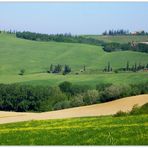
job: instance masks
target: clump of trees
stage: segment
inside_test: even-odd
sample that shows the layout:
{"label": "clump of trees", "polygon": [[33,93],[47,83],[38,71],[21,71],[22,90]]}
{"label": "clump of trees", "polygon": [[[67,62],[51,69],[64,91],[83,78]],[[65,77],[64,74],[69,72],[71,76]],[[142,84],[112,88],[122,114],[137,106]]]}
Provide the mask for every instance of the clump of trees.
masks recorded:
{"label": "clump of trees", "polygon": [[109,61],[107,66],[104,66],[106,67],[102,70],[105,72],[111,72],[112,70],[112,68],[110,63]]}
{"label": "clump of trees", "polygon": [[[120,71],[125,72],[129,72],[129,71],[133,72],[137,72],[143,70],[148,70],[148,64],[145,65],[140,63],[138,65],[136,62],[133,64],[131,66],[128,60],[125,66],[126,67],[119,68],[114,70],[115,73],[118,73]],[[106,67],[105,65],[105,69],[104,67],[103,72],[112,72],[113,71],[113,67],[112,69],[111,65],[109,61]]]}
{"label": "clump of trees", "polygon": [[102,35],[129,35],[129,33],[130,35],[129,30],[120,29],[118,30],[111,30],[103,32]]}
{"label": "clump of trees", "polygon": [[46,71],[49,73],[59,73],[63,72],[63,75],[65,75],[71,72],[71,69],[69,65],[65,65],[63,70],[63,66],[59,64],[55,65],[51,64],[49,70]]}
{"label": "clump of trees", "polygon": [[71,72],[71,67],[70,69],[69,65],[65,65],[64,68],[63,75],[65,75]]}
{"label": "clump of trees", "polygon": [[129,30],[120,29],[118,30],[108,30],[107,32],[107,30],[102,33],[102,35],[108,35],[112,36],[119,35],[148,35],[148,32],[143,31],[145,30],[141,31],[138,31],[134,33],[129,32]]}

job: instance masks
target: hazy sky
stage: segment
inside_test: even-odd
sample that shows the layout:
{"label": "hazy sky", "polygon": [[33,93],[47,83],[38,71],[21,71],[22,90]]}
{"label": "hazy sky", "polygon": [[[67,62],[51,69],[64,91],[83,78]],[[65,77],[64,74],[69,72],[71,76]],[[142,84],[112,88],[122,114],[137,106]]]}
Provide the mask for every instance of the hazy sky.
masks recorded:
{"label": "hazy sky", "polygon": [[130,31],[143,30],[148,31],[148,2],[143,3],[137,2],[138,3],[122,2],[107,2],[101,3],[103,2],[86,3],[82,2],[76,3],[65,3],[67,2],[59,3],[51,3],[53,2],[39,3],[20,3],[0,2],[0,30],[5,29],[7,30],[12,29],[23,31],[23,30],[28,31],[38,32],[51,34],[52,33],[67,33],[71,32],[73,34],[97,34],[101,33],[105,30],[114,29],[129,29]]}

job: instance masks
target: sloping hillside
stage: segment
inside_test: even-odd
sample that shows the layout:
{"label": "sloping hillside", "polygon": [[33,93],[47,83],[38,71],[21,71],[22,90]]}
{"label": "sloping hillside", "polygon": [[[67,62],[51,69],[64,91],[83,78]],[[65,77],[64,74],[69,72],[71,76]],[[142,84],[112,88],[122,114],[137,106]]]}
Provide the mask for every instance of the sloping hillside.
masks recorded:
{"label": "sloping hillside", "polygon": [[19,39],[12,35],[4,34],[0,34],[0,73],[1,75],[12,74],[16,75],[19,73],[20,69],[25,69],[25,73],[43,72],[47,70],[50,66],[50,64],[67,64],[71,66],[73,71],[82,69],[84,64],[85,66],[86,64],[86,68],[91,69],[101,69],[101,70],[107,65],[108,61],[110,62],[112,67],[115,68],[119,68],[125,66],[128,60],[131,65],[135,63],[135,62],[143,64],[147,64],[148,62],[148,54],[144,53],[134,52],[130,51],[120,52],[107,53],[103,51],[101,47],[97,46],[89,45],[85,44],[69,43],[46,42],[39,42],[20,39]]}
{"label": "sloping hillside", "polygon": [[93,105],[86,106],[82,107],[78,107],[74,108],[61,110],[57,111],[46,112],[42,113],[23,113],[9,112],[5,112],[1,111],[0,114],[0,124],[5,123],[15,122],[33,120],[37,120],[54,119],[63,118],[82,117],[95,116],[110,115],[114,114],[121,110],[122,111],[130,111],[134,105],[138,105],[140,106],[146,103],[148,103],[148,95],[141,95],[137,96],[129,97],[117,100],[111,102]]}
{"label": "sloping hillside", "polygon": [[122,43],[137,42],[147,42],[148,40],[148,35],[120,35],[110,36],[96,35],[87,35],[84,37],[88,37],[100,40],[105,42],[109,42],[110,43],[111,42]]}

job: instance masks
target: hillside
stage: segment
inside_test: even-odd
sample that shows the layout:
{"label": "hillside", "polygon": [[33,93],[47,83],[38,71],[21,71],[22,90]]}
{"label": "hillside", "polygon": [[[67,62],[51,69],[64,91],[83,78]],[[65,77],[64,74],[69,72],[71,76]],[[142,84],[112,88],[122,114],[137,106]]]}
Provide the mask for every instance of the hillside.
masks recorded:
{"label": "hillside", "polygon": [[91,45],[72,43],[68,43],[46,42],[38,42],[20,39],[14,37],[14,36],[2,34],[0,36],[0,64],[1,62],[0,70],[0,74],[13,74],[17,75],[22,68],[25,69],[26,73],[30,73],[46,71],[50,66],[50,64],[67,64],[71,66],[73,71],[82,69],[85,64],[87,69],[103,69],[106,65],[109,60],[113,68],[119,68],[125,66],[128,60],[131,65],[135,63],[135,62],[143,64],[147,64],[148,62],[148,54],[144,53],[134,52],[130,51],[120,52],[107,53],[103,51],[101,47]]}
{"label": "hillside", "polygon": [[81,117],[96,116],[107,115],[111,115],[116,113],[121,110],[122,111],[130,111],[134,105],[138,105],[140,106],[146,103],[148,103],[148,95],[141,95],[137,96],[129,97],[113,101],[110,102],[93,105],[86,106],[82,107],[78,107],[74,108],[61,110],[57,111],[46,112],[42,113],[22,113],[10,112],[6,112],[0,111],[0,124],[5,123],[17,122],[21,121],[36,120],[54,119],[63,118]]}
{"label": "hillside", "polygon": [[88,37],[100,40],[108,43],[113,42],[121,43],[125,43],[134,42],[132,41],[137,42],[148,42],[148,35],[132,35],[134,36],[131,35],[127,36],[129,35],[124,36],[126,35],[119,36],[119,35],[114,36],[110,36],[96,35],[88,35],[84,36],[87,37],[88,39]]}

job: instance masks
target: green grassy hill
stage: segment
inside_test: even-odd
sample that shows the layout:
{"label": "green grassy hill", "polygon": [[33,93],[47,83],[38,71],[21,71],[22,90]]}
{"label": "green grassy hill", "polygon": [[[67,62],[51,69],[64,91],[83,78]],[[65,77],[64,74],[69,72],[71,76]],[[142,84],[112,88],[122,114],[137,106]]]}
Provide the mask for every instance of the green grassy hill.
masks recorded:
{"label": "green grassy hill", "polygon": [[0,130],[0,145],[148,145],[148,115],[140,115],[136,116],[116,117],[107,116],[109,117],[94,117],[84,118],[62,119],[56,120],[34,121],[24,122],[8,124],[2,124]]}
{"label": "green grassy hill", "polygon": [[128,35],[130,36],[126,35],[127,36],[124,35],[120,36],[122,35],[118,36],[120,35],[113,36],[109,36],[97,35],[87,35],[84,37],[88,37],[104,41],[105,42],[111,42],[124,43],[133,42],[131,41],[138,42],[148,42],[148,35]]}
{"label": "green grassy hill", "polygon": [[39,42],[20,39],[16,38],[13,36],[2,34],[4,35],[0,35],[0,74],[18,74],[19,70],[23,68],[25,69],[27,73],[39,72],[44,71],[50,67],[50,64],[67,64],[71,66],[73,70],[79,70],[84,67],[82,66],[85,64],[87,69],[88,68],[97,69],[102,69],[105,65],[106,67],[108,61],[110,61],[113,68],[117,68],[125,66],[127,61],[128,60],[130,64],[134,64],[135,62],[143,64],[147,64],[148,62],[148,54],[144,53],[135,52],[129,51],[124,51],[108,53],[103,51],[101,47],[83,44],[72,43],[68,43],[46,42]]}
{"label": "green grassy hill", "polygon": [[[17,38],[13,35],[4,34],[0,34],[0,83],[10,83],[21,82],[42,84],[47,83],[54,84],[65,80],[69,80],[75,83],[80,83],[80,82],[88,84],[95,83],[102,81],[112,81],[122,82],[124,77],[126,83],[132,78],[134,83],[136,77],[140,77],[139,81],[144,81],[147,79],[147,75],[144,73],[138,75],[133,73],[134,76],[128,75],[123,75],[123,77],[115,74],[101,75],[97,75],[98,71],[103,69],[107,64],[109,60],[113,69],[124,67],[126,66],[126,63],[128,60],[130,65],[134,64],[135,62],[143,64],[148,64],[148,54],[144,53],[129,51],[123,51],[107,53],[102,50],[102,47],[92,45],[73,43],[68,43],[46,42],[40,42],[21,39]],[[72,74],[65,76],[61,75],[45,74],[45,73],[49,68],[51,64],[68,64],[72,69]],[[80,72],[81,69],[83,69],[83,65],[86,65],[86,73],[81,74],[78,76],[75,75],[75,72]],[[19,76],[18,74],[21,69],[25,69],[25,76]],[[90,73],[90,71],[94,71],[94,73]]]}

